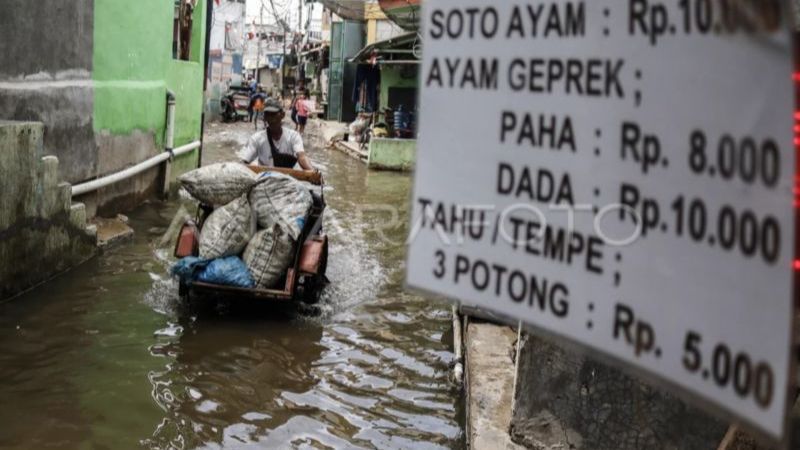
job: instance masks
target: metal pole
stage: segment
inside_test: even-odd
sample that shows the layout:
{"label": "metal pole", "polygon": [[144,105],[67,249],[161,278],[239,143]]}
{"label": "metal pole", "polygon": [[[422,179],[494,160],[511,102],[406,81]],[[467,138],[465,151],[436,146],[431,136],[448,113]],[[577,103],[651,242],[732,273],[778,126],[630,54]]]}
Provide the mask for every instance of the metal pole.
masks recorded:
{"label": "metal pole", "polygon": [[286,43],[287,34],[284,26],[283,41],[283,54],[281,68],[281,89],[284,95],[286,94],[286,54],[287,50]]}
{"label": "metal pole", "polygon": [[209,64],[210,41],[213,25],[212,21],[215,11],[213,6],[214,2],[213,0],[206,0],[206,20],[204,58],[203,60],[204,64],[204,74],[203,91],[207,91],[207,86],[210,75]]}
{"label": "metal pole", "polygon": [[[298,4],[298,32],[303,36],[302,21],[302,6],[303,0],[297,0]],[[299,49],[296,49],[296,53],[298,56],[297,60],[298,66],[298,70],[295,72],[299,75],[301,72],[299,65],[300,63],[299,51],[298,50],[302,49],[302,44],[303,42],[302,37],[300,43],[301,45]],[[305,83],[304,79],[300,80],[296,80],[295,85],[296,87],[299,83],[297,82],[301,81]]]}
{"label": "metal pole", "polygon": [[[205,98],[205,95],[210,75],[209,66],[210,42],[213,25],[212,20],[215,13],[214,6],[214,0],[206,0],[206,32],[205,39],[204,60],[205,72],[203,89]],[[201,115],[200,146],[198,150],[197,167],[201,167],[202,163],[203,148],[205,125],[205,106]]]}
{"label": "metal pole", "polygon": [[260,19],[259,28],[257,31],[258,47],[258,51],[256,69],[256,78],[257,84],[261,84],[260,74],[261,76],[260,63],[262,45],[261,30],[263,30],[263,17],[264,5],[262,0],[260,10]]}

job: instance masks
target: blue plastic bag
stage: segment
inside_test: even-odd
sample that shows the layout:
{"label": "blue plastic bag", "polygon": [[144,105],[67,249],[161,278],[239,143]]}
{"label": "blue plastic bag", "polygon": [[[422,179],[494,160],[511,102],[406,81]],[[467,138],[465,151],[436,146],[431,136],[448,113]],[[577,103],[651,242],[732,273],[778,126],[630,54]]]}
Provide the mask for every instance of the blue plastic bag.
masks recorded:
{"label": "blue plastic bag", "polygon": [[231,257],[220,258],[212,260],[199,275],[196,280],[202,282],[230,286],[246,288],[251,288],[256,285],[245,263],[238,256],[229,256]]}
{"label": "blue plastic bag", "polygon": [[212,261],[193,256],[185,257],[176,262],[171,269],[171,274],[180,278],[181,282],[186,283],[196,280],[209,264]]}

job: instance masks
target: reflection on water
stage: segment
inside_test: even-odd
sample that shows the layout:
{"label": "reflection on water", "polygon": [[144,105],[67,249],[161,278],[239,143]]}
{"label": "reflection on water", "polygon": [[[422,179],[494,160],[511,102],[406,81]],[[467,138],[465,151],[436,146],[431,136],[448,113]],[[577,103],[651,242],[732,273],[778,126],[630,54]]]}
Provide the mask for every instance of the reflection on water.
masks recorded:
{"label": "reflection on water", "polygon": [[[409,180],[405,175],[366,172],[362,164],[334,152],[312,149],[313,162],[324,166],[329,186],[325,194],[329,205],[325,225],[332,243],[328,275],[332,282],[323,299],[323,314],[317,318],[256,316],[227,313],[200,317],[179,307],[176,284],[166,274],[170,251],[154,248],[177,208],[176,203],[146,205],[130,215],[137,234],[134,243],[104,255],[49,284],[0,307],[0,400],[0,448],[337,448],[461,448],[463,437],[459,421],[458,394],[449,381],[449,308],[401,291]],[[224,138],[213,141],[205,158],[222,159],[233,153]],[[400,207],[399,217],[389,218],[381,203]],[[246,128],[225,131],[238,140]]]}

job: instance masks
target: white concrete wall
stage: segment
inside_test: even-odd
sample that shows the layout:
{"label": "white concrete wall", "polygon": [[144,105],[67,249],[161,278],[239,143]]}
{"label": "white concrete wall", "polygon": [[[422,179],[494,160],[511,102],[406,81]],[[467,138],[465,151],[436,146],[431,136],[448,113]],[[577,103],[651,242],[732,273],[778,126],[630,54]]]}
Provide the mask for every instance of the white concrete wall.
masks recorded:
{"label": "white concrete wall", "polygon": [[[249,40],[245,39],[244,65],[246,69],[254,69],[259,55],[259,43],[258,39]],[[261,41],[260,51],[261,57],[261,65],[263,65],[267,55],[272,54],[283,54],[283,46],[282,42],[266,40]],[[256,32],[260,31],[267,34],[274,33],[282,36],[282,31],[278,26],[272,25],[266,25],[253,27],[252,25],[248,25],[248,31],[256,30]]]}
{"label": "white concrete wall", "polygon": [[323,41],[328,40],[328,37],[323,34],[323,20],[324,6],[318,3],[308,5],[306,12],[306,16],[310,14],[311,19],[307,22],[308,26],[306,32],[307,37],[312,41]]}
{"label": "white concrete wall", "polygon": [[[244,34],[246,30],[245,13],[245,3],[241,3],[231,0],[221,0],[219,5],[214,4],[212,20],[212,28],[210,36],[210,49],[226,51],[225,44],[225,26],[226,22],[232,23],[234,27],[234,32],[240,45],[244,42]],[[231,50],[236,53],[242,53],[241,47],[237,50]]]}
{"label": "white concrete wall", "polygon": [[[237,54],[243,55],[244,51],[245,38],[244,34],[247,30],[245,11],[246,5],[243,0],[220,0],[220,5],[214,3],[212,14],[212,26],[210,34],[209,48],[210,52],[222,52],[222,59],[212,58],[209,74],[209,83],[206,93],[206,102],[205,111],[207,120],[219,120],[219,99],[227,90],[229,83],[238,83],[241,79],[241,73],[234,70],[232,55]],[[234,46],[230,48],[226,47],[226,22],[231,25],[232,42]]]}

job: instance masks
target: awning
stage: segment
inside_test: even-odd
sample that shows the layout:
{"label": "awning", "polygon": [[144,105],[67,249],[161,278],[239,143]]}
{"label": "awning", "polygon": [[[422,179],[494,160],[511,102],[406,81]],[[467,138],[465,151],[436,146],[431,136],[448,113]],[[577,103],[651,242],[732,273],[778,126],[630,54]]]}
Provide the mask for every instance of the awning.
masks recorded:
{"label": "awning", "polygon": [[383,57],[378,61],[382,64],[391,64],[394,62],[398,64],[403,64],[420,63],[413,53],[413,48],[418,39],[418,34],[415,32],[410,32],[395,37],[380,41],[375,42],[364,47],[352,58],[348,61],[360,63],[368,62],[373,51]]}
{"label": "awning", "polygon": [[419,29],[420,7],[420,0],[379,0],[380,7],[389,19],[402,28],[407,31],[415,31]]}
{"label": "awning", "polygon": [[317,2],[322,4],[337,15],[345,19],[364,21],[364,15],[366,0],[317,0]]}

